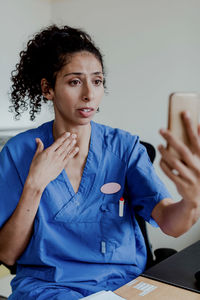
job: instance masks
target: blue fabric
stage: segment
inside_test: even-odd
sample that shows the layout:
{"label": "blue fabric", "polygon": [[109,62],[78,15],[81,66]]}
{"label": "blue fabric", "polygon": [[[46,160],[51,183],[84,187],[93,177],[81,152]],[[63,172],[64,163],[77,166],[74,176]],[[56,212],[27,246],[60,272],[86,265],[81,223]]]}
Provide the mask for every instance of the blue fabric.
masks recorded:
{"label": "blue fabric", "polygon": [[[43,193],[34,223],[34,231],[31,239],[25,251],[18,260],[17,274],[12,282],[13,294],[8,298],[14,300],[51,299],[65,299],[63,295],[66,294],[66,299],[78,299],[103,289],[114,290],[137,276],[144,270],[146,262],[146,250],[142,234],[134,216],[136,212],[153,225],[157,226],[151,216],[152,210],[159,201],[170,196],[164,185],[157,176],[144,148],[139,142],[139,138],[121,130],[91,122],[91,138],[89,151],[78,192],[75,193],[64,169],[57,178],[49,183]],[[33,156],[36,150],[35,138],[38,137],[43,141],[45,148],[53,143],[52,127],[53,120],[39,127],[20,134],[8,141],[0,154],[0,228],[14,211],[20,198]],[[110,182],[115,182],[121,185],[121,189],[117,193],[111,194],[103,194],[100,189],[103,185]],[[124,217],[119,217],[119,200],[122,196],[125,198]],[[103,241],[105,245],[105,254],[101,249]]]}

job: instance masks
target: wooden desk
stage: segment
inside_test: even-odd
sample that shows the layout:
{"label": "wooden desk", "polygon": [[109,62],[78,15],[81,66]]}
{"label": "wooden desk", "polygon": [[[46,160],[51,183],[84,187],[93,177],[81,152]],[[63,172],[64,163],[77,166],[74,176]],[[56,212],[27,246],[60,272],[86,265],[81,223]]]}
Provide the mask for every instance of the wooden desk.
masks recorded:
{"label": "wooden desk", "polygon": [[125,285],[115,291],[116,294],[126,299],[127,300],[200,300],[200,294],[167,284],[147,278],[140,276],[139,277]]}

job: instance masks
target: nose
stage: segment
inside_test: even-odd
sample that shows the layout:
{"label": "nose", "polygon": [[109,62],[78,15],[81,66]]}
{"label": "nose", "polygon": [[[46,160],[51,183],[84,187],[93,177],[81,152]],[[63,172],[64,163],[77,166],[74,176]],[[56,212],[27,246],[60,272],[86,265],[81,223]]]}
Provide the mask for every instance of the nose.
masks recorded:
{"label": "nose", "polygon": [[86,102],[92,101],[94,98],[94,92],[93,87],[90,83],[86,83],[84,86],[82,94],[82,100]]}

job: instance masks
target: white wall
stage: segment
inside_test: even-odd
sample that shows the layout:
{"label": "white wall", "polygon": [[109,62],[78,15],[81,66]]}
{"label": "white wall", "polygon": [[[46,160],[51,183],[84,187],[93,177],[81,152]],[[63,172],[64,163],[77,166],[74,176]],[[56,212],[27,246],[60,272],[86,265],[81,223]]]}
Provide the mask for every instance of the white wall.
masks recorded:
{"label": "white wall", "polygon": [[[54,22],[58,24],[65,24],[82,28],[88,31],[100,47],[105,56],[105,61],[107,72],[108,95],[105,96],[101,107],[101,112],[95,117],[98,122],[121,128],[140,135],[142,140],[151,141],[156,147],[161,141],[158,132],[159,128],[167,126],[167,103],[169,93],[176,91],[200,91],[200,21],[199,17],[200,1],[196,0],[101,0],[41,0],[8,0],[1,3],[0,15],[3,26],[0,30],[2,39],[0,53],[0,76],[1,80],[0,91],[1,102],[0,119],[0,128],[11,127],[35,126],[46,118],[50,119],[53,115],[44,113],[38,118],[37,122],[32,123],[28,121],[28,115],[19,122],[13,122],[11,114],[7,113],[7,107],[8,103],[7,96],[10,72],[17,60],[18,52],[31,35],[42,26]],[[162,246],[171,246],[177,249],[181,249],[200,238],[199,229],[200,221],[188,233],[177,239],[167,237],[158,230],[149,229],[155,248]],[[161,172],[158,166],[158,154],[155,166],[159,174],[165,182],[175,199],[180,199],[174,187]]]}
{"label": "white wall", "polygon": [[[140,135],[142,140],[151,141],[156,147],[161,141],[158,132],[159,128],[166,127],[167,117],[168,95],[175,91],[200,91],[200,21],[199,17],[200,1],[196,0],[175,0],[171,1],[165,0],[103,0],[99,1],[91,0],[73,0],[69,1],[57,0],[52,2],[52,18],[55,23],[81,27],[89,32],[105,54],[105,61],[107,69],[107,83],[109,95],[105,96],[101,107],[101,111],[95,119],[100,122],[121,128]],[[170,238],[161,233],[159,229],[148,228],[155,248],[162,246],[169,246],[180,249],[199,239],[200,235],[199,231],[200,221],[188,233],[177,239]],[[158,168],[158,158],[155,165],[159,174],[167,185],[174,198],[178,200],[180,197],[173,186]]]}
{"label": "white wall", "polygon": [[39,120],[36,122],[30,122],[28,113],[18,122],[14,121],[12,114],[8,112],[9,100],[8,93],[10,90],[10,73],[15,68],[15,64],[19,61],[19,52],[24,49],[27,42],[32,35],[50,22],[51,12],[50,0],[7,0],[5,1],[0,1],[0,38],[1,36],[0,45],[1,43],[0,52],[0,79],[1,77],[0,86],[0,130],[9,127],[8,128],[30,126],[36,126],[36,123],[40,123],[44,118],[44,114],[40,116]]}

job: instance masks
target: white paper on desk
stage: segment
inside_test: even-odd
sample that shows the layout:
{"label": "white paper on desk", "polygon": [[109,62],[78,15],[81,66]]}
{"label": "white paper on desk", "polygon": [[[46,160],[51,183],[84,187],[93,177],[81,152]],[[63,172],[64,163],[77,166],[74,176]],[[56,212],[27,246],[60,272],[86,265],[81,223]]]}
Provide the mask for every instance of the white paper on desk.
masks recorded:
{"label": "white paper on desk", "polygon": [[93,300],[126,300],[126,299],[119,296],[111,291],[102,291],[98,292],[89,296],[82,298],[80,299]]}

